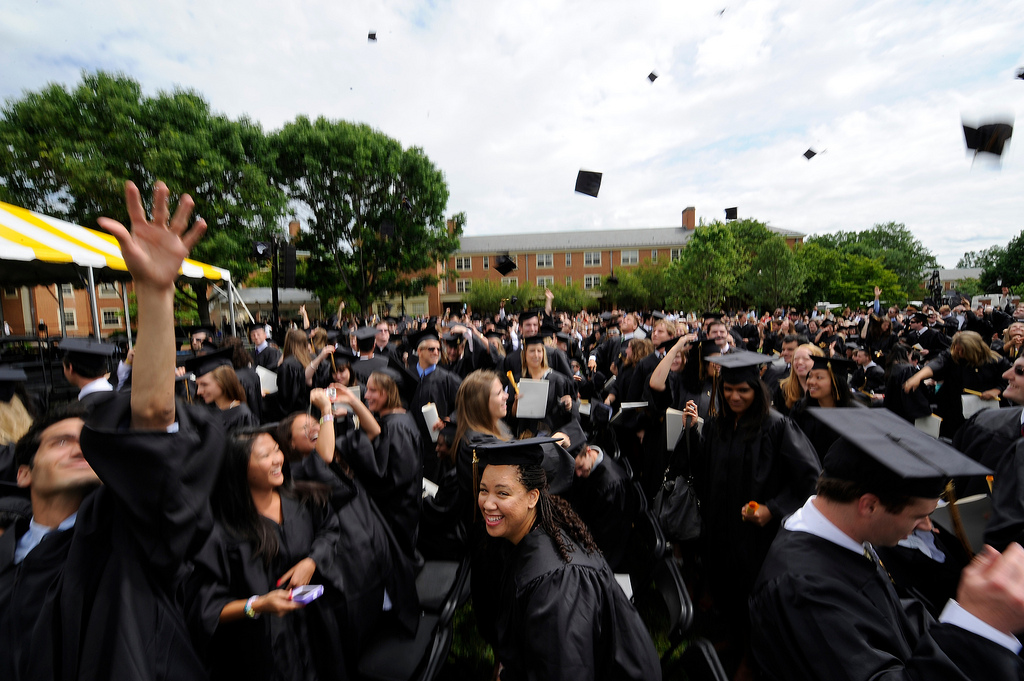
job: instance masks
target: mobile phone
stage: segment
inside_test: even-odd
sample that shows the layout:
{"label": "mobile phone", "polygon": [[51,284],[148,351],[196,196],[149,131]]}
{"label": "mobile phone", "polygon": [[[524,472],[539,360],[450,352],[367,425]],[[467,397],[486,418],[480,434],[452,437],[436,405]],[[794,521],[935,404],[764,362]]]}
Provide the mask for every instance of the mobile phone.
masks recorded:
{"label": "mobile phone", "polygon": [[324,591],[323,585],[313,585],[311,584],[292,588],[290,591],[290,599],[295,602],[305,605],[320,597]]}

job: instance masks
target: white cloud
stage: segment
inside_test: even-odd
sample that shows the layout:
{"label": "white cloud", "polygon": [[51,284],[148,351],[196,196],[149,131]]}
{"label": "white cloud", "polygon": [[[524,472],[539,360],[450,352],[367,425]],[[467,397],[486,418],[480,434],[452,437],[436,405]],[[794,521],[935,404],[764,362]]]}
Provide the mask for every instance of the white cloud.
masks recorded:
{"label": "white cloud", "polygon": [[[986,0],[976,3],[759,0],[710,3],[529,0],[515,3],[398,0],[384,3],[232,1],[152,5],[106,0],[88,4],[67,1],[6,6],[0,37],[0,96],[15,97],[53,81],[73,84],[82,69],[122,70],[140,81],[148,93],[178,85],[197,89],[221,112],[249,116],[272,130],[300,114],[365,122],[408,145],[420,146],[446,174],[451,192],[449,211],[467,211],[470,233],[679,225],[681,208],[694,204],[700,216],[713,220],[727,206],[739,206],[741,214],[805,232],[866,228],[877,222],[903,221],[950,267],[963,251],[1005,242],[1024,229],[1024,161],[1011,143],[997,172],[965,156],[959,117],[1024,112],[1024,82],[1013,79],[1013,68],[1023,66],[1024,2]],[[572,193],[576,171],[582,167],[606,173],[599,200]],[[808,162],[800,155],[808,147],[828,151]],[[378,43],[367,43],[368,30],[377,30]],[[653,68],[660,76],[653,85],[645,78]]]}

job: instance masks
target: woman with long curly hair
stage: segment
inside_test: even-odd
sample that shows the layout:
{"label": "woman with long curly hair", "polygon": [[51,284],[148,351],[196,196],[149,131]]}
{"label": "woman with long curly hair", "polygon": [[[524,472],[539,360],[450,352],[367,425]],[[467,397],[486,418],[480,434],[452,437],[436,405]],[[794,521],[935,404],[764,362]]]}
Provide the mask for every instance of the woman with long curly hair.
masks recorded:
{"label": "woman with long curly hair", "polygon": [[277,371],[278,399],[278,405],[283,415],[305,409],[309,403],[310,385],[306,380],[306,368],[310,366],[311,361],[310,352],[310,345],[305,333],[299,329],[292,329],[287,332],[284,342],[282,362]]}
{"label": "woman with long curly hair", "polygon": [[841,435],[808,413],[808,407],[834,408],[858,408],[862,406],[851,397],[848,375],[855,365],[852,361],[836,357],[813,357],[811,369],[807,373],[805,393],[790,412],[790,416],[813,444],[819,460],[823,461],[825,454]]}
{"label": "woman with long curly hair", "polygon": [[937,416],[941,417],[940,436],[952,439],[964,422],[962,397],[966,394],[973,394],[988,402],[999,399],[1008,382],[1001,376],[1012,366],[1008,359],[990,349],[979,333],[972,331],[960,331],[953,337],[950,348],[931,361],[904,384],[904,390],[908,392],[918,389],[922,381],[932,377],[943,384],[935,396]]}
{"label": "woman with long curly hair", "polygon": [[[760,365],[771,360],[760,353],[742,352],[710,357],[709,361],[722,366],[718,388],[718,411],[698,435],[693,427],[687,429],[676,448],[670,477],[692,472],[697,495],[701,502],[704,577],[728,633],[721,655],[727,671],[739,669],[749,647],[749,620],[747,603],[751,588],[783,518],[798,509],[812,492],[821,469],[812,445],[792,420],[772,409],[766,386],[760,378]],[[696,402],[689,401],[684,412],[684,423],[694,424],[698,415]]]}
{"label": "woman with long curly hair", "polygon": [[772,406],[781,413],[786,415],[804,395],[807,389],[807,377],[812,366],[814,357],[823,357],[825,353],[820,347],[810,342],[799,346],[795,352],[789,376],[781,380],[772,400]]}
{"label": "woman with long curly hair", "polygon": [[495,654],[504,669],[503,678],[657,679],[661,677],[658,657],[646,628],[632,604],[616,583],[613,575],[583,522],[566,501],[550,495],[543,463],[545,437],[509,443],[496,442],[476,447],[480,477],[476,499],[490,542],[500,542],[508,550],[497,591],[496,610],[487,613],[495,623]]}

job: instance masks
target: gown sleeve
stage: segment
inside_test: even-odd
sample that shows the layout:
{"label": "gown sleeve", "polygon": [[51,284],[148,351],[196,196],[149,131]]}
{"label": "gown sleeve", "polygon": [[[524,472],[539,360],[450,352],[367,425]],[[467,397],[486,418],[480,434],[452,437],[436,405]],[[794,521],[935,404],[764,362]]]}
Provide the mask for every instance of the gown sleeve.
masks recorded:
{"label": "gown sleeve", "polygon": [[766,503],[773,517],[781,519],[791,514],[804,504],[808,496],[812,494],[821,469],[814,447],[808,438],[792,420],[786,417],[781,417],[781,423],[776,427],[780,429],[776,442],[776,451],[788,473],[785,477],[788,482],[775,497],[768,499]]}

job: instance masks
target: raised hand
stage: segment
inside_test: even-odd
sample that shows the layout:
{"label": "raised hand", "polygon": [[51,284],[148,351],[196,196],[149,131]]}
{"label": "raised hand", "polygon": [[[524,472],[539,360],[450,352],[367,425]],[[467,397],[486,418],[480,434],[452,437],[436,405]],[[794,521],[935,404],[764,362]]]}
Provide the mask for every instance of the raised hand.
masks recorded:
{"label": "raised hand", "polygon": [[139,191],[135,184],[129,181],[125,186],[126,206],[131,220],[131,232],[115,220],[103,217],[98,219],[98,225],[117,239],[124,259],[136,285],[163,288],[173,287],[183,260],[203,235],[207,227],[205,220],[200,219],[189,229],[189,219],[195,204],[189,195],[183,194],[172,218],[169,213],[169,190],[163,182],[157,181],[153,191],[153,219],[148,221]]}

